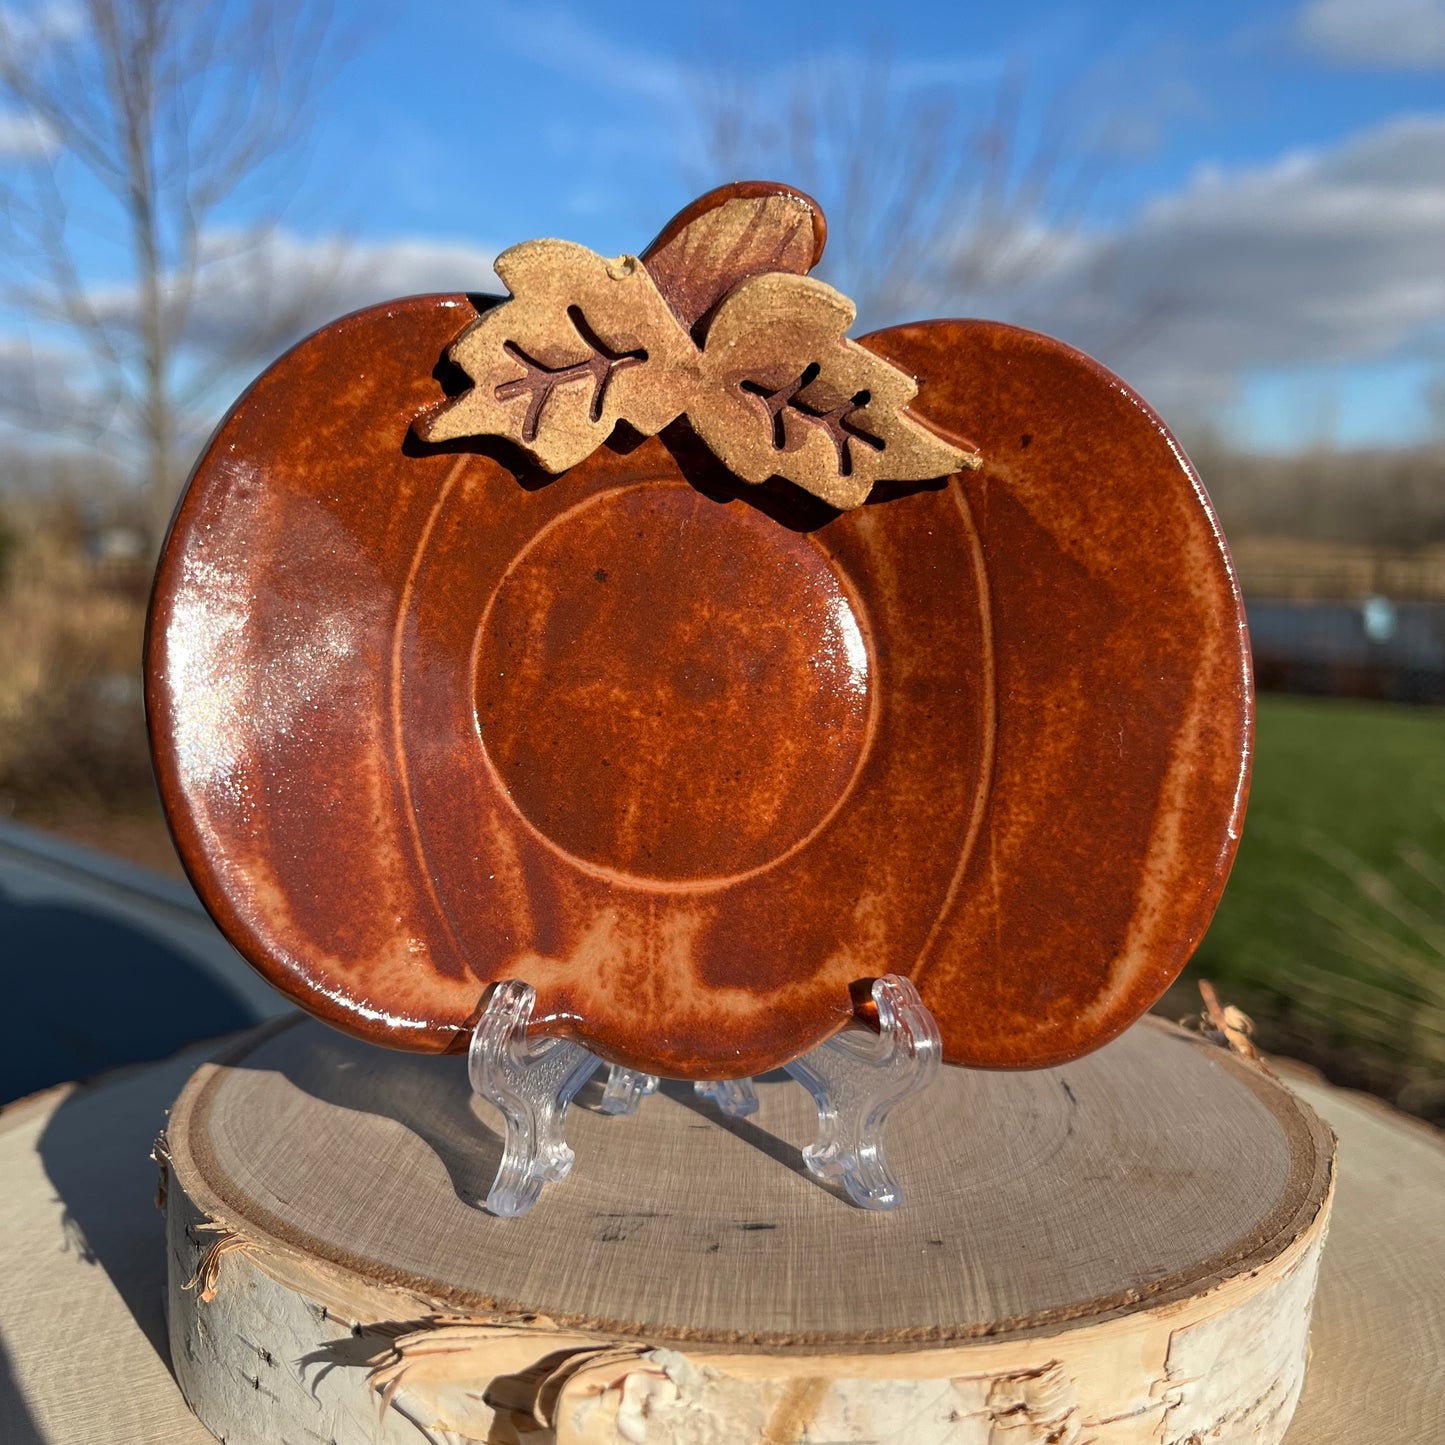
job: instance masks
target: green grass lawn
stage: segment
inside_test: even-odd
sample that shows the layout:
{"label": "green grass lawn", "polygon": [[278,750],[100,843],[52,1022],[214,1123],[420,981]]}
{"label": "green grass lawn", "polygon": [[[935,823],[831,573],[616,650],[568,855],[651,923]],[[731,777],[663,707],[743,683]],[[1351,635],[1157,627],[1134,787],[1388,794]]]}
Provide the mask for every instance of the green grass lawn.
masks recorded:
{"label": "green grass lawn", "polygon": [[1375,1089],[1432,1118],[1445,1113],[1445,711],[1381,704],[1267,696],[1259,701],[1256,757],[1249,809],[1239,854],[1218,914],[1186,976],[1212,978],[1225,996],[1255,1014],[1263,1046],[1306,1056],[1338,1078]]}

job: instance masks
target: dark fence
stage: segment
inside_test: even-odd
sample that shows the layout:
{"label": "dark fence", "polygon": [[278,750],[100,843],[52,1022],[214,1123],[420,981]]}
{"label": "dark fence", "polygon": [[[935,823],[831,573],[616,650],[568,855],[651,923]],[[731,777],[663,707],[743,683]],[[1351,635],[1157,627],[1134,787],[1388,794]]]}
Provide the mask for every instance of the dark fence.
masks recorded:
{"label": "dark fence", "polygon": [[1378,699],[1421,704],[1445,704],[1445,602],[1395,602],[1382,597],[1369,597],[1360,602],[1303,602],[1249,598],[1246,603],[1257,687],[1264,691]]}

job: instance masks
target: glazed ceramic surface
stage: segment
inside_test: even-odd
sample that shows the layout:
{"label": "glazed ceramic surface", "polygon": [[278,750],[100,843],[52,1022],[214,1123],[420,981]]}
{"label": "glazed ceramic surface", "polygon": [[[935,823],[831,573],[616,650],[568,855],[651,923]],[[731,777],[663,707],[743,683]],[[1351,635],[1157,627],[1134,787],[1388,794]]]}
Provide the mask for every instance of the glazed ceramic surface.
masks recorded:
{"label": "glazed ceramic surface", "polygon": [[859,983],[890,971],[912,976],[939,1021],[949,1061],[1006,1068],[1057,1063],[1097,1047],[1141,1014],[1182,967],[1211,917],[1234,852],[1248,772],[1250,696],[1243,614],[1223,542],[1197,478],[1157,417],[1114,376],[1057,341],[989,322],[937,321],[883,331],[863,343],[919,380],[916,416],[979,447],[983,468],[936,484],[877,487],[869,504],[840,514],[787,485],[737,483],[679,422],[646,442],[623,435],[555,479],[490,441],[424,445],[409,430],[450,380],[440,358],[477,313],[467,296],[435,296],[384,305],[328,326],[266,372],[220,428],[186,491],[158,572],[148,650],[148,705],[159,783],[182,857],[208,908],[249,961],[315,1015],[380,1043],[431,1052],[464,1047],[492,983],[518,977],[537,988],[539,1019],[615,1061],[674,1076],[727,1077],[759,1072],[801,1053],[848,1022]]}

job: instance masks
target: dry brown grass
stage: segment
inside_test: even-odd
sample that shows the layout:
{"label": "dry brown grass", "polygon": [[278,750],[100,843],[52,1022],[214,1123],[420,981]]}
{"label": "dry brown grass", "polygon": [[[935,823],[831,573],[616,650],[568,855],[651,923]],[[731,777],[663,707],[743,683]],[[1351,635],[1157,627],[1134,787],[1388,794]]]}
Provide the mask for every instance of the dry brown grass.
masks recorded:
{"label": "dry brown grass", "polygon": [[1324,866],[1320,880],[1307,888],[1307,905],[1334,932],[1335,958],[1298,959],[1292,975],[1295,1011],[1300,1020],[1326,1033],[1347,1024],[1349,1035],[1372,1054],[1394,1061],[1399,1079],[1394,1099],[1399,1106],[1438,1120],[1445,1115],[1445,867],[1415,842],[1396,845],[1394,871],[1414,874],[1417,896],[1410,896],[1390,874],[1369,864],[1351,848],[1321,833],[1310,831],[1300,841]]}
{"label": "dry brown grass", "polygon": [[145,607],[134,586],[117,586],[88,556],[78,514],[64,504],[11,503],[2,516],[7,540],[0,584],[0,810],[28,815],[79,806],[110,810],[142,805],[151,789],[138,682]]}

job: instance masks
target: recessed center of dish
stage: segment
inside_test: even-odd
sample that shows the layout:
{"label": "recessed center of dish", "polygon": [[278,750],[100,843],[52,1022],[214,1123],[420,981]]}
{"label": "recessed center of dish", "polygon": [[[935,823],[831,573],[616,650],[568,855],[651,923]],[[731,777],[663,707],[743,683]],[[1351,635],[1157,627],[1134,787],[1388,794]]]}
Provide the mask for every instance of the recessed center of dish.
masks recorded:
{"label": "recessed center of dish", "polygon": [[478,642],[475,671],[476,712],[485,751],[518,810],[554,846],[595,867],[653,880],[704,882],[755,870],[793,849],[820,827],[841,801],[862,758],[869,729],[870,659],[856,610],[832,565],[816,545],[743,503],[713,503],[685,484],[666,482],[604,493],[561,515],[516,557],[487,608]]}

